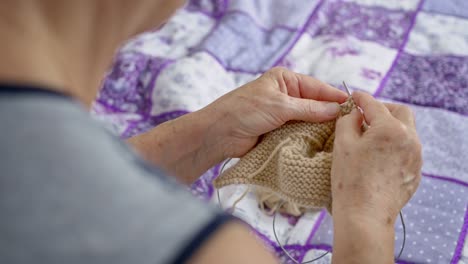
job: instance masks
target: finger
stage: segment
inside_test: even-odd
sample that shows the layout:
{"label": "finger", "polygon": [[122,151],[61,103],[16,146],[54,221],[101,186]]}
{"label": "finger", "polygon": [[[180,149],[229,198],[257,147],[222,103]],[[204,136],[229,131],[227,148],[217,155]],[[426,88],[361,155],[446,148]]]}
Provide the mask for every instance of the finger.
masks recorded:
{"label": "finger", "polygon": [[310,122],[322,122],[334,119],[337,117],[340,111],[340,107],[338,103],[332,102],[325,102],[293,97],[289,97],[289,104],[288,102],[289,109],[289,115],[287,116],[288,120],[298,120]]}
{"label": "finger", "polygon": [[386,108],[384,104],[378,101],[371,95],[364,92],[354,91],[352,96],[354,101],[363,111],[364,116],[366,123],[372,126],[372,123],[374,123],[380,118],[390,115],[390,111]]}
{"label": "finger", "polygon": [[303,98],[313,99],[320,101],[332,101],[342,103],[348,98],[348,95],[344,92],[330,85],[320,81],[316,79],[306,75],[295,73],[297,80],[298,78],[299,88],[300,92]]}
{"label": "finger", "polygon": [[395,118],[399,120],[407,126],[413,128],[415,128],[415,122],[414,115],[412,111],[409,107],[403,105],[397,104],[388,103],[384,103],[384,104],[390,112]]}
{"label": "finger", "polygon": [[347,94],[340,90],[318,80],[306,75],[295,73],[287,69],[279,67],[275,67],[267,72],[264,76],[272,79],[277,83],[280,90],[285,93],[293,97],[311,99],[321,101],[330,101],[342,103],[347,99]]}
{"label": "finger", "polygon": [[357,109],[353,109],[350,114],[340,117],[337,121],[336,125],[335,134],[337,138],[347,137],[358,138],[361,134],[361,126],[363,121],[361,113]]}

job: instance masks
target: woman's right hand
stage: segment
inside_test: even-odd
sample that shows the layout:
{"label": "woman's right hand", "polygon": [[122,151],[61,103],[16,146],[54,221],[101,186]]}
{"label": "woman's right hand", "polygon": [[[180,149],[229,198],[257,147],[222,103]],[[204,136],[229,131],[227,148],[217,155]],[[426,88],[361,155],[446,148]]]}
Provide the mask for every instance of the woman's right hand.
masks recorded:
{"label": "woman's right hand", "polygon": [[416,132],[413,114],[408,107],[394,104],[384,104],[374,99],[371,95],[361,92],[354,92],[353,97],[354,101],[363,111],[365,121],[369,126],[367,130],[363,132],[361,126],[363,121],[361,112],[356,109],[349,114],[338,119],[336,127],[331,178],[333,204],[334,236],[333,263],[394,263],[395,234],[394,224],[399,212],[415,192],[420,181],[422,161],[421,152],[421,146]]}
{"label": "woman's right hand", "polygon": [[353,97],[354,101],[363,111],[364,118],[369,127],[364,133],[361,129],[362,115],[356,108],[352,113],[337,120],[331,177],[332,184],[333,212],[338,210],[351,214],[357,213],[362,216],[366,216],[385,223],[393,224],[399,212],[416,191],[420,180],[422,162],[421,147],[416,131],[414,118],[412,112],[407,106],[381,103],[368,94],[361,92],[354,92]]}

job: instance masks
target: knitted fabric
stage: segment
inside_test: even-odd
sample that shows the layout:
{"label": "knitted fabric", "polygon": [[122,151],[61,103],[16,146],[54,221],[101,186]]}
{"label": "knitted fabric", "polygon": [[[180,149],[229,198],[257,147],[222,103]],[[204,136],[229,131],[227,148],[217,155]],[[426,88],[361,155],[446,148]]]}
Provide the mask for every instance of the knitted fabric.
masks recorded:
{"label": "knitted fabric", "polygon": [[[331,212],[332,201],[330,176],[334,138],[334,133],[336,120],[320,123],[313,123],[298,121],[290,121],[279,128],[264,135],[258,145],[249,152],[232,167],[227,170],[214,181],[214,187],[219,188],[234,184],[246,184],[255,186],[255,191],[261,208],[269,207],[270,212],[280,211],[293,215],[300,215],[310,209],[326,208]],[[341,115],[348,114],[356,106],[350,97],[346,102],[341,105]]]}

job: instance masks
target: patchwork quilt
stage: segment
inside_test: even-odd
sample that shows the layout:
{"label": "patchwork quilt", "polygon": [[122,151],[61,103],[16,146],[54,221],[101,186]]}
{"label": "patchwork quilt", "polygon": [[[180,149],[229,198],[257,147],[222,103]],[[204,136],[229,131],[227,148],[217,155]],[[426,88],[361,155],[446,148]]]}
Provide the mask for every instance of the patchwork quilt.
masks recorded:
{"label": "patchwork quilt", "polygon": [[[102,84],[102,89],[93,107],[92,114],[124,138],[140,133],[171,119],[202,108],[222,95],[254,79],[271,67],[282,66],[311,76],[339,87],[343,79],[351,89],[364,90],[383,100],[408,104],[415,113],[418,131],[423,145],[423,177],[419,190],[403,210],[407,230],[406,246],[397,263],[468,263],[468,246],[466,240],[468,225],[468,1],[460,0],[288,0],[191,0],[162,27],[140,35],[125,44],[117,53],[113,64]],[[301,261],[307,261],[332,250],[333,225],[331,216],[324,211],[306,213],[299,218],[283,215],[277,216],[275,229],[279,239],[292,256]],[[248,222],[268,249],[276,253],[284,263],[293,263],[280,248],[273,235],[272,218],[259,211],[254,197],[250,195],[240,202],[234,214]],[[205,173],[191,188],[193,193],[208,202],[219,203],[211,181],[221,172],[219,164]],[[219,197],[225,208],[244,191],[243,185],[221,189]],[[396,221],[395,256],[399,253],[402,241],[402,224]],[[331,253],[315,263],[331,263]]]}

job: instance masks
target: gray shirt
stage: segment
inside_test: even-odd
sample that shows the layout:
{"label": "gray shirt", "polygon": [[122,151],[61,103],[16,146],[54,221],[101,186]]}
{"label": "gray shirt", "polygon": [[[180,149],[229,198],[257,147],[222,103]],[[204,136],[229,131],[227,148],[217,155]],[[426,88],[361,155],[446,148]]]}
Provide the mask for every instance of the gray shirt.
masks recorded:
{"label": "gray shirt", "polygon": [[32,87],[0,86],[0,263],[149,263],[183,263],[228,217],[192,197],[185,189],[167,177],[160,171],[146,164],[129,149],[126,144],[106,131],[102,126],[91,119],[85,109],[68,97]]}

